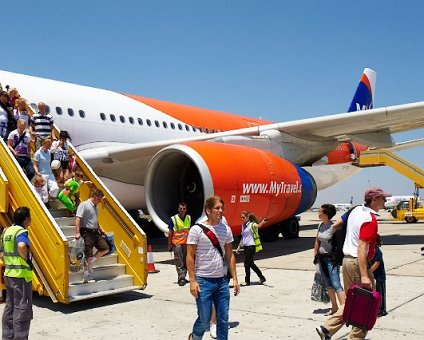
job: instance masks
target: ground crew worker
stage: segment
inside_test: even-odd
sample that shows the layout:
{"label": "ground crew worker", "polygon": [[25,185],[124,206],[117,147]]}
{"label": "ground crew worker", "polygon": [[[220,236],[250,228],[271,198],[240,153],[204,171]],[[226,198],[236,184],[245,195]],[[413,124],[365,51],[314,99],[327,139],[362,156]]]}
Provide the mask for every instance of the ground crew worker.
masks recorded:
{"label": "ground crew worker", "polygon": [[184,286],[188,281],[186,280],[187,270],[186,264],[187,246],[186,244],[189,230],[191,226],[191,216],[187,214],[187,204],[184,202],[179,203],[178,214],[171,217],[171,220],[168,226],[169,230],[168,239],[168,250],[174,252],[174,257],[178,278],[178,282],[179,286]]}
{"label": "ground crew worker", "polygon": [[11,226],[5,229],[1,237],[3,258],[5,266],[6,304],[4,309],[2,321],[2,339],[28,339],[30,326],[30,323],[33,317],[32,304],[32,268],[29,249],[30,245],[27,228],[30,223],[30,209],[26,207],[20,207],[15,211],[14,218],[15,223]]}

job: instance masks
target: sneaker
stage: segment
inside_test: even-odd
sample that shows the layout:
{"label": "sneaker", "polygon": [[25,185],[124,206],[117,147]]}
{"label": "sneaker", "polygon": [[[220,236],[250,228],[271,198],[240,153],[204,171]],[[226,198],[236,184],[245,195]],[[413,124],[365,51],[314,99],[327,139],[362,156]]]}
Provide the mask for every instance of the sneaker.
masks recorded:
{"label": "sneaker", "polygon": [[331,340],[331,335],[329,331],[324,327],[322,326],[318,326],[320,327],[316,327],[316,330],[319,335],[320,336],[322,340]]}
{"label": "sneaker", "polygon": [[85,270],[83,273],[83,283],[88,283],[90,275],[90,272]]}
{"label": "sneaker", "polygon": [[242,286],[250,286],[250,282],[245,282],[240,285]]}
{"label": "sneaker", "polygon": [[211,324],[210,327],[210,334],[211,338],[216,339],[217,337],[217,328],[216,324]]}
{"label": "sneaker", "polygon": [[266,278],[265,277],[261,277],[263,278],[260,278],[260,284],[262,284],[266,282]]}

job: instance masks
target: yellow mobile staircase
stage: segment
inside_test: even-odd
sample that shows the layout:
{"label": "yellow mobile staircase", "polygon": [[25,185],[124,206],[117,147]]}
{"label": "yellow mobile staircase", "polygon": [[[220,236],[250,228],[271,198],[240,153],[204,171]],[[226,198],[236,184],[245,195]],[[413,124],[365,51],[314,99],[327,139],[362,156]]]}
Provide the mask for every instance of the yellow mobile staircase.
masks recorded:
{"label": "yellow mobile staircase", "polygon": [[[0,218],[1,228],[10,225],[15,210],[22,205],[31,208],[31,225],[28,227],[34,266],[33,290],[37,291],[40,295],[49,295],[54,302],[65,303],[137,289],[143,289],[147,284],[147,258],[146,235],[134,221],[95,174],[86,162],[78,156],[78,152],[70,145],[71,153],[75,155],[78,168],[82,170],[85,180],[92,183],[81,185],[79,194],[82,201],[88,198],[93,187],[102,190],[106,196],[98,206],[99,214],[99,223],[107,233],[113,233],[116,250],[113,254],[105,256],[97,260],[94,264],[93,280],[83,284],[82,270],[75,272],[70,272],[69,242],[74,239],[75,231],[75,217],[69,217],[69,213],[59,201],[54,202],[56,207],[48,210],[34,190],[31,184],[5,143],[1,139],[0,144]],[[59,135],[56,128],[54,134]]]}
{"label": "yellow mobile staircase", "polygon": [[389,166],[402,175],[410,179],[415,183],[416,187],[424,187],[424,171],[420,168],[412,164],[395,154],[385,149],[379,149],[373,150],[371,149],[366,151],[362,151],[357,161],[356,165],[360,167],[369,167],[385,165]]}

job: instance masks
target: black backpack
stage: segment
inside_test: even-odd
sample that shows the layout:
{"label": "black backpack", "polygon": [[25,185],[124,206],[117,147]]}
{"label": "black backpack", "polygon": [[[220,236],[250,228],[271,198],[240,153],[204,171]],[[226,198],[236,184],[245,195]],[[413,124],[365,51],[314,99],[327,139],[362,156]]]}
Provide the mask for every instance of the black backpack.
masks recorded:
{"label": "black backpack", "polygon": [[341,228],[335,231],[331,239],[330,238],[330,243],[332,247],[330,254],[330,259],[333,265],[336,266],[341,266],[344,258],[343,248],[346,235],[347,226],[347,222],[350,214],[357,206],[351,208],[345,213],[346,217],[346,222],[342,224]]}

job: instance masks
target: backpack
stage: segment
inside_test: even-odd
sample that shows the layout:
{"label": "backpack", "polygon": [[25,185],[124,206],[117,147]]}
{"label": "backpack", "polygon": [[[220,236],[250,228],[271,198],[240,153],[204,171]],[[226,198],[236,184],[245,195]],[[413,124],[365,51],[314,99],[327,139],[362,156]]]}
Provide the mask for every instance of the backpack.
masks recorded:
{"label": "backpack", "polygon": [[334,266],[341,266],[344,258],[343,248],[346,235],[347,225],[348,219],[350,214],[357,206],[351,208],[345,213],[346,217],[346,222],[343,223],[341,228],[335,231],[331,239],[330,238],[330,243],[332,248],[329,256],[331,261]]}

